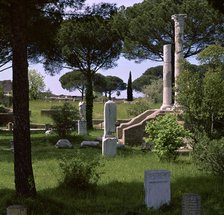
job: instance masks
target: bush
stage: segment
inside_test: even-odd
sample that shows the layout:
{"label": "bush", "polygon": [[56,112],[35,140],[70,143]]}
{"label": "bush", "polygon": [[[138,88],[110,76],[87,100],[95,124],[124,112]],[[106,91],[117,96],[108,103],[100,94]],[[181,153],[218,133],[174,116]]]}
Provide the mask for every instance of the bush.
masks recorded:
{"label": "bush", "polygon": [[6,113],[10,111],[4,106],[5,105],[0,104],[0,113]]}
{"label": "bush", "polygon": [[149,136],[148,138],[145,138],[146,143],[152,144],[153,150],[156,153],[160,160],[174,160],[176,159],[178,154],[176,150],[183,145],[183,138],[188,136],[191,134],[186,130],[182,127],[182,126],[178,124],[175,116],[170,114],[168,114],[164,116],[160,116],[153,121],[148,122],[145,128],[145,132],[150,135]]}
{"label": "bush", "polygon": [[218,140],[210,140],[207,136],[203,135],[205,136],[200,137],[199,141],[195,144],[193,154],[193,158],[196,164],[198,165],[199,169],[203,171],[212,173],[216,175],[223,176],[224,176],[224,138],[222,138]]}
{"label": "bush", "polygon": [[70,158],[64,157],[60,160],[59,165],[62,170],[63,175],[63,179],[62,180],[61,185],[67,188],[75,190],[85,190],[96,185],[100,177],[100,172],[99,174],[98,168],[100,164],[100,159],[86,160],[86,158],[79,153],[78,152],[75,156],[77,157]]}
{"label": "bush", "polygon": [[132,117],[138,116],[140,114],[151,108],[150,105],[150,104],[147,100],[140,98],[141,99],[137,99],[135,102],[131,103],[129,109],[128,107],[128,111],[127,111],[129,116]]}
{"label": "bush", "polygon": [[78,112],[77,108],[73,107],[70,103],[64,103],[63,106],[52,106],[51,110],[52,112],[51,117],[54,123],[54,125],[56,132],[60,138],[65,138],[71,131],[73,127],[74,129],[74,121],[78,119]]}

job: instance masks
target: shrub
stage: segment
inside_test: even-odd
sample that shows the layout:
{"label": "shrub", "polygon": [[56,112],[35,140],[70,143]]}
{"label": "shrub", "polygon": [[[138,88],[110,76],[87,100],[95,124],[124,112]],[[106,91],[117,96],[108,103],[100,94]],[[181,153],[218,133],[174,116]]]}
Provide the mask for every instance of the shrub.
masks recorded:
{"label": "shrub", "polygon": [[54,123],[54,125],[56,132],[60,138],[65,138],[71,131],[71,130],[74,126],[74,122],[77,118],[78,120],[78,112],[77,108],[73,107],[70,103],[64,103],[63,106],[52,106],[51,109],[52,112],[51,117]]}
{"label": "shrub", "polygon": [[134,117],[140,114],[149,109],[150,109],[150,104],[147,100],[140,98],[141,99],[137,99],[135,102],[131,103],[129,108],[128,109],[128,114],[130,117]]}
{"label": "shrub", "polygon": [[178,124],[175,116],[170,114],[168,114],[164,116],[160,116],[153,121],[148,122],[145,128],[146,133],[150,136],[149,137],[145,139],[146,143],[152,144],[153,150],[159,158],[161,160],[174,160],[176,159],[178,154],[176,150],[181,146],[183,145],[183,138],[188,136],[191,134],[186,130],[182,127],[182,126]]}
{"label": "shrub", "polygon": [[0,113],[6,113],[10,111],[4,106],[5,105],[0,104]]}
{"label": "shrub", "polygon": [[199,169],[203,171],[212,173],[216,175],[223,176],[224,176],[224,138],[222,138],[218,140],[211,140],[206,136],[205,135],[201,137],[200,138],[196,144],[195,143],[193,154],[193,158],[196,164],[198,165]]}
{"label": "shrub", "polygon": [[100,172],[99,174],[98,168],[100,164],[100,159],[98,158],[99,159],[86,160],[86,158],[79,153],[78,153],[72,158],[64,157],[60,159],[59,165],[62,170],[63,176],[61,183],[61,185],[67,188],[75,190],[85,190],[96,185],[100,177]]}

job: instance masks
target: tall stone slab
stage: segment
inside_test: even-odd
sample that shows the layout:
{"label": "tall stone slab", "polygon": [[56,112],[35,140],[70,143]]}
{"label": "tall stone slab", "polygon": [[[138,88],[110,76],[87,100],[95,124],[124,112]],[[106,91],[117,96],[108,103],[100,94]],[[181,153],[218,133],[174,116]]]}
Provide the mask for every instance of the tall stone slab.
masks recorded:
{"label": "tall stone slab", "polygon": [[80,103],[79,101],[79,108],[80,120],[78,120],[78,133],[79,135],[83,135],[87,134],[87,128],[86,113],[86,106],[85,102],[81,101]]}
{"label": "tall stone slab", "polygon": [[[171,18],[174,20],[175,32],[175,62],[174,68],[175,85],[175,89],[177,86],[177,78],[179,75],[181,71],[181,61],[183,58],[183,50],[184,32],[184,21],[187,16],[186,14],[175,14],[174,16],[173,14]],[[176,105],[176,101],[175,99],[175,103]],[[176,92],[175,95],[176,97]]]}
{"label": "tall stone slab", "polygon": [[114,134],[115,134],[116,128],[115,123],[116,125],[116,117],[117,113],[116,108],[116,103],[110,100],[104,104],[104,134],[102,140],[102,155],[107,156],[114,156],[116,155],[117,145],[117,139]]}
{"label": "tall stone slab", "polygon": [[163,110],[171,110],[172,106],[172,67],[171,62],[172,58],[171,51],[171,44],[168,44],[163,46],[163,83],[163,103],[160,109]]}
{"label": "tall stone slab", "polygon": [[146,204],[148,208],[152,208],[157,209],[161,207],[161,206],[165,204],[169,204],[171,199],[170,182],[170,171],[164,170],[146,170],[144,176],[145,199],[145,204]]}
{"label": "tall stone slab", "polygon": [[87,133],[87,121],[85,120],[78,120],[78,134],[81,135],[86,135]]}

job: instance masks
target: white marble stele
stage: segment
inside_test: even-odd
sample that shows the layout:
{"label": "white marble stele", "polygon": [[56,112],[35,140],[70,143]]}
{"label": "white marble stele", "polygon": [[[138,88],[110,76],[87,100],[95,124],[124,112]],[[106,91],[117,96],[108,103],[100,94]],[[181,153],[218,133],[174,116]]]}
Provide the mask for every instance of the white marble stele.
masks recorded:
{"label": "white marble stele", "polygon": [[86,135],[87,133],[87,121],[85,120],[78,120],[78,134],[81,135]]}
{"label": "white marble stele", "polygon": [[105,156],[115,156],[117,151],[117,139],[114,134],[116,131],[116,125],[115,127],[116,121],[116,116],[117,112],[116,111],[116,103],[110,100],[104,104],[104,134],[102,140],[102,155]]}
{"label": "white marble stele", "polygon": [[171,175],[170,171],[164,170],[146,170],[144,174],[144,179],[145,199],[145,204],[146,204],[148,208],[152,208],[157,209],[161,207],[161,206],[165,204],[169,204],[171,199],[170,182],[170,175]]}

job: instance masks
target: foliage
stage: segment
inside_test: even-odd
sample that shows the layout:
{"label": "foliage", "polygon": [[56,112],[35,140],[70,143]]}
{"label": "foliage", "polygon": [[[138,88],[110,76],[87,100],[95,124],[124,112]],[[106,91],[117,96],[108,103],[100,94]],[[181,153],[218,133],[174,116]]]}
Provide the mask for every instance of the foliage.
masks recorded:
{"label": "foliage", "polygon": [[127,108],[128,115],[129,117],[133,117],[137,116],[142,113],[151,108],[151,104],[145,99],[143,98],[139,98],[137,99],[129,105],[128,110]]}
{"label": "foliage", "polygon": [[[107,85],[106,76],[103,75],[99,73],[95,73],[97,74],[94,74],[93,83],[93,87],[94,91],[101,94],[101,96],[104,92],[106,94],[106,89],[105,89]],[[107,95],[105,95],[106,98]]]}
{"label": "foliage", "polygon": [[183,145],[183,138],[188,136],[191,134],[190,133],[177,123],[177,120],[175,116],[170,114],[166,114],[165,116],[160,116],[153,121],[148,122],[145,128],[145,132],[150,136],[147,138],[145,138],[146,143],[152,144],[153,148],[153,150],[159,158],[161,160],[168,160],[168,161],[177,159],[178,154],[177,149]]}
{"label": "foliage", "polygon": [[159,80],[153,80],[150,85],[148,85],[143,88],[143,92],[147,100],[151,103],[162,103],[163,86],[163,82],[162,79],[157,79]]}
{"label": "foliage", "polygon": [[41,97],[41,93],[43,92],[45,88],[44,77],[39,73],[37,72],[39,71],[34,70],[30,70],[28,71],[29,85],[29,91],[30,99],[34,99],[35,100],[40,98]]}
{"label": "foliage", "polygon": [[211,67],[224,66],[224,47],[223,47],[220,45],[210,45],[199,53],[197,57],[199,61],[203,64],[205,64],[211,66]]}
{"label": "foliage", "polygon": [[93,96],[93,86],[92,86],[94,75],[99,69],[108,69],[113,67],[116,65],[115,62],[119,57],[122,48],[122,44],[120,36],[115,29],[112,28],[112,16],[116,13],[117,9],[114,5],[103,3],[89,7],[83,10],[83,15],[75,18],[64,21],[61,27],[57,36],[57,40],[61,51],[63,61],[69,68],[81,71],[84,75],[87,81],[86,88],[86,111],[87,126],[90,130],[92,127]]}
{"label": "foliage", "polygon": [[51,116],[53,121],[54,121],[54,126],[56,130],[56,132],[60,138],[64,138],[70,133],[72,128],[74,128],[74,120],[78,119],[78,110],[71,105],[71,104],[66,102],[66,103],[63,104],[63,106],[52,106],[51,110],[52,112]]}
{"label": "foliage", "polygon": [[129,75],[127,87],[127,101],[133,101],[133,95],[132,80],[132,76],[130,71],[129,74]]}
{"label": "foliage", "polygon": [[100,159],[95,158],[92,160],[87,160],[86,157],[82,156],[81,153],[76,153],[73,158],[65,157],[61,158],[59,164],[63,174],[63,178],[61,184],[63,186],[66,188],[74,190],[85,190],[89,188],[91,186],[96,185],[100,177],[100,176],[98,168],[100,164]]}
{"label": "foliage", "polygon": [[8,111],[8,110],[4,105],[0,104],[0,113],[7,113]]}
{"label": "foliage", "polygon": [[111,100],[111,94],[116,91],[120,90],[124,90],[126,89],[126,85],[121,78],[114,76],[105,76],[106,83],[105,90],[106,94],[110,95],[109,96],[109,100]]}
{"label": "foliage", "polygon": [[81,93],[82,99],[82,101],[84,97],[84,93],[86,88],[86,79],[84,75],[81,71],[71,71],[73,72],[69,72],[60,77],[59,81],[60,81],[62,88],[70,91],[71,92],[76,90],[76,89]]}
{"label": "foliage", "polygon": [[224,2],[220,0],[208,0],[208,1],[212,6],[213,7],[217,10],[219,10],[223,15],[224,13]]}
{"label": "foliage", "polygon": [[117,91],[126,89],[126,85],[121,78],[120,78],[116,76],[104,76],[101,74],[95,74],[94,77],[93,83],[93,87],[94,91],[105,94],[105,97],[109,96],[109,100],[111,100],[111,97],[112,93],[117,92]]}
{"label": "foliage", "polygon": [[176,0],[147,0],[126,9],[122,9],[115,20],[115,24],[124,38],[124,47],[125,57],[129,59],[139,60],[140,61],[145,59],[156,60],[162,60],[163,58],[162,48],[164,44],[174,44],[174,25],[171,16],[178,13],[187,14],[187,19],[185,19],[184,40],[185,41],[183,49],[184,55],[185,58],[197,54],[209,44],[213,44],[215,40],[222,45],[223,43],[223,25],[224,16],[219,14],[210,6],[208,4],[206,0],[200,0],[196,1],[192,0],[184,0],[180,1]]}
{"label": "foliage", "polygon": [[224,138],[219,139],[215,140],[210,140],[205,134],[204,136],[200,136],[200,137],[197,142],[194,146],[193,157],[195,162],[198,166],[200,170],[224,177]]}
{"label": "foliage", "polygon": [[205,131],[209,137],[217,137],[223,134],[222,128],[223,124],[224,112],[224,84],[223,73],[220,69],[220,67],[211,69],[206,67],[199,67],[187,64],[182,65],[184,69],[178,78],[177,99],[178,103],[181,105],[184,111],[183,115],[187,127],[193,132],[197,130],[201,131]]}
{"label": "foliage", "polygon": [[163,73],[163,66],[155,66],[157,67],[152,67],[148,69],[138,78],[133,81],[133,89],[135,89],[137,91],[142,92],[145,86],[147,86],[151,84],[153,80],[155,80],[162,79]]}
{"label": "foliage", "polygon": [[1,84],[0,86],[0,98],[1,100],[4,96],[3,86]]}

